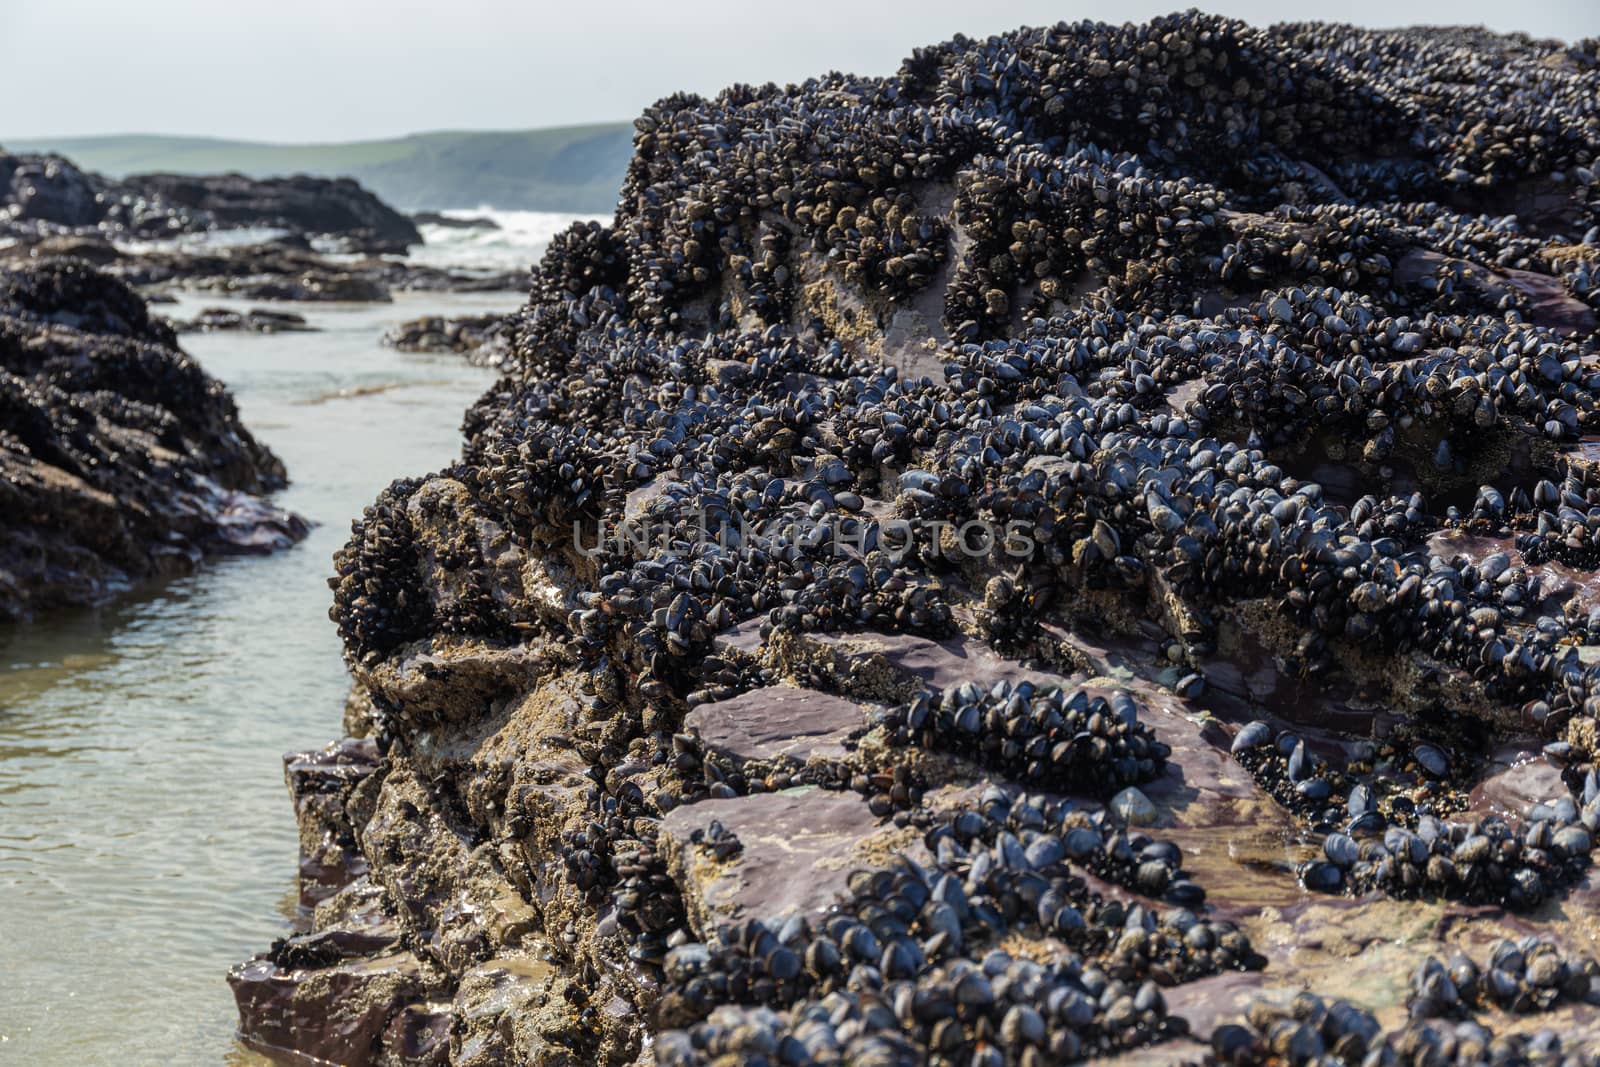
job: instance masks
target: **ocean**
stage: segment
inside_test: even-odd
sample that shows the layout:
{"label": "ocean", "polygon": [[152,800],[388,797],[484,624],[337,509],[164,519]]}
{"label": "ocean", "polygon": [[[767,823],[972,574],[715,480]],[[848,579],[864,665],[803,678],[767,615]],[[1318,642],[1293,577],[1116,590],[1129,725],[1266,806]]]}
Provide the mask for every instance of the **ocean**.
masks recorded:
{"label": "ocean", "polygon": [[497,223],[499,229],[466,229],[434,224],[419,226],[426,243],[419,249],[413,249],[408,259],[426,265],[468,267],[478,269],[511,270],[531,265],[527,252],[531,248],[543,249],[555,235],[575,223],[595,216],[533,211],[503,211],[485,207],[474,210],[451,210],[438,213],[446,217],[462,219],[485,218]]}

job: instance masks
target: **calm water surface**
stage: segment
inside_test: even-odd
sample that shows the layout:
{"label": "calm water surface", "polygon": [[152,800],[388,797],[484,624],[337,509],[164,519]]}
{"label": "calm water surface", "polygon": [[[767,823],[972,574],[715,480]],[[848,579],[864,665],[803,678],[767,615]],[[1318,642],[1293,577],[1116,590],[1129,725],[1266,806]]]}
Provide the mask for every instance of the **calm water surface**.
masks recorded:
{"label": "calm water surface", "polygon": [[[490,383],[491,375],[449,355],[406,355],[377,345],[382,328],[420,314],[507,310],[522,302],[516,294],[401,295],[389,306],[297,308],[326,332],[276,335],[187,335],[183,346],[232,389],[247,425],[286,461],[293,484],[275,499],[319,524],[303,544],[276,556],[218,560],[189,577],[96,610],[75,612],[0,633],[0,1063],[81,1065],[255,1062],[234,1040],[235,1014],[225,970],[282,935],[295,898],[296,833],[282,778],[281,753],[335,739],[348,685],[328,609],[332,553],[347,539],[350,520],[393,478],[443,467],[458,453],[460,414]],[[228,302],[209,298],[156,309],[180,316]]]}

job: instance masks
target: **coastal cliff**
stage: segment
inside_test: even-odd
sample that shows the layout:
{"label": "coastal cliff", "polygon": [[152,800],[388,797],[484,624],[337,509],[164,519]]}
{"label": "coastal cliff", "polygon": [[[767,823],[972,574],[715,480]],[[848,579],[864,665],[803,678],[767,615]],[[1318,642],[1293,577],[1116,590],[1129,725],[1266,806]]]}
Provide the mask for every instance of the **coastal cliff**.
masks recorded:
{"label": "coastal cliff", "polygon": [[1590,945],[1600,790],[1593,770],[1600,630],[1600,471],[1596,471],[1600,80],[1596,49],[1464,30],[1370,32],[1308,23],[1263,29],[1192,12],[1139,26],[1063,25],[915,50],[897,74],[669,97],[644,113],[613,223],[577,225],[554,241],[515,320],[503,377],[467,415],[460,462],[392,484],[356,523],[337,564],[333,609],[355,683],[342,741],[285,762],[302,840],[299,929],[230,974],[246,1040],[330,1062],[399,1064],[782,1063],[1461,1063],[1492,1045],[1503,1062],[1589,1062],[1600,1036]]}

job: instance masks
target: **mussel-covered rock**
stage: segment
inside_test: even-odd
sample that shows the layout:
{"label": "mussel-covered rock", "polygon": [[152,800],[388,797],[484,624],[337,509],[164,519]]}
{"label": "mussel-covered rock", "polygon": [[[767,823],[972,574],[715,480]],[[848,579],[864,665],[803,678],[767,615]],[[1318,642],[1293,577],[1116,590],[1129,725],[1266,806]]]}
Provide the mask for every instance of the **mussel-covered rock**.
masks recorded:
{"label": "mussel-covered rock", "polygon": [[19,619],[51,606],[98,603],[142,580],[184,573],[208,555],[267,551],[291,544],[308,532],[304,521],[267,503],[263,495],[286,484],[282,463],[244,429],[229,393],[179,349],[170,326],[149,315],[144,301],[126,287],[80,261],[67,259],[0,273],[0,518],[0,619]]}
{"label": "mussel-covered rock", "polygon": [[[636,120],[635,154],[614,217],[560,233],[534,271],[500,381],[467,413],[461,461],[383,492],[336,561],[334,616],[392,770],[434,783],[438,795],[351,814],[390,833],[356,832],[419,943],[460,944],[473,923],[454,882],[417,892],[413,859],[377,853],[396,824],[466,854],[540,909],[546,957],[572,976],[569,1027],[538,1030],[576,1062],[629,1063],[647,1046],[661,1063],[1058,1064],[1174,1039],[1248,981],[1320,986],[1346,967],[1328,953],[1373,935],[1317,937],[1315,968],[1273,923],[1343,923],[1369,905],[1384,936],[1441,907],[1483,924],[1547,921],[1539,903],[1581,890],[1598,818],[1600,475],[1594,240],[1600,235],[1600,71],[1592,48],[1479,31],[1371,31],[1311,23],[1262,28],[1190,11],[1138,25],[1062,24],[919,49],[890,77],[840,75],[662,99]],[[1472,1019],[1417,1018],[1392,1035],[1350,1004],[1308,993],[1201,1033],[1222,1063],[1429,1063],[1548,1059],[1548,1040],[1480,1033]],[[816,695],[820,743],[765,721],[758,746],[695,725],[778,687]],[[1422,975],[1431,1004],[1468,1003],[1449,966]],[[1546,990],[1578,981],[1543,955],[1515,981]],[[1263,957],[1227,913],[1273,929]],[[738,812],[803,809],[779,828]],[[810,880],[774,857],[818,856]],[[522,951],[483,929],[481,952]]]}

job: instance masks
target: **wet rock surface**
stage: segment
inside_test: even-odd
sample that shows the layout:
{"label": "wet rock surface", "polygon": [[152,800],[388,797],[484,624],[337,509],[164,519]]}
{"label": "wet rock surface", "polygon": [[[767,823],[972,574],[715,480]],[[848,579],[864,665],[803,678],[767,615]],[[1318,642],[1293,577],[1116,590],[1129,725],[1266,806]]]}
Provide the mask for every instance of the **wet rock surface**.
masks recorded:
{"label": "wet rock surface", "polygon": [[699,705],[685,717],[684,728],[711,750],[742,764],[754,761],[780,761],[803,765],[815,760],[844,759],[848,744],[866,725],[865,709],[856,703],[800,687],[776,686],[753,690],[733,698]]}
{"label": "wet rock surface", "polygon": [[239,1004],[255,1021],[250,1040],[264,1050],[297,1053],[325,1063],[369,1062],[373,1052],[392,1044],[411,1051],[425,1045],[431,1053],[419,1062],[442,1064],[448,1062],[438,1041],[425,1039],[405,1017],[426,997],[426,987],[418,960],[408,952],[363,955],[349,960],[319,956],[315,961],[319,966],[282,970],[264,959],[236,969],[228,978]]}
{"label": "wet rock surface", "polygon": [[[873,855],[905,847],[904,835],[882,824],[859,795],[799,787],[755,797],[706,801],[676,809],[662,823],[663,844],[674,879],[684,887],[685,903],[692,927],[706,937],[731,920],[756,917],[783,920],[824,910],[848,890],[848,876]],[[718,839],[732,839],[737,847],[726,851],[717,849]]]}
{"label": "wet rock surface", "polygon": [[125,286],[79,261],[61,261],[17,270],[0,270],[0,565],[0,619],[25,619],[41,609],[103,602],[136,582],[186,573],[208,555],[270,551],[294,543],[307,533],[305,521],[270,504],[263,495],[286,484],[283,465],[242,426],[230,395],[179,349],[170,326],[150,315],[143,300]]}
{"label": "wet rock surface", "polygon": [[[1593,965],[1600,619],[1587,595],[1600,554],[1600,488],[1592,458],[1600,385],[1591,275],[1600,127],[1594,42],[1567,46],[1465,30],[1369,32],[1306,23],[1262,30],[1193,12],[1140,26],[1064,25],[916,50],[896,75],[668,98],[637,120],[636,154],[612,225],[578,224],[553,242],[513,323],[506,374],[468,414],[461,462],[393,485],[366,511],[337,562],[333,615],[362,695],[349,722],[376,745],[372,771],[318,814],[316,837],[355,840],[382,908],[430,977],[409,996],[451,1017],[451,1062],[1352,1064],[1594,1063]],[[360,878],[318,907],[308,935],[339,929]],[[530,977],[497,985],[486,960]],[[243,1033],[263,1026],[241,998]]]}

